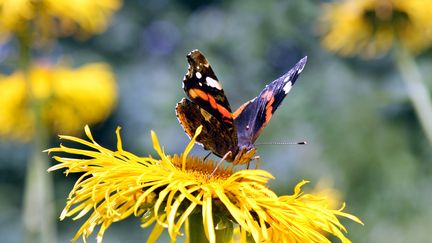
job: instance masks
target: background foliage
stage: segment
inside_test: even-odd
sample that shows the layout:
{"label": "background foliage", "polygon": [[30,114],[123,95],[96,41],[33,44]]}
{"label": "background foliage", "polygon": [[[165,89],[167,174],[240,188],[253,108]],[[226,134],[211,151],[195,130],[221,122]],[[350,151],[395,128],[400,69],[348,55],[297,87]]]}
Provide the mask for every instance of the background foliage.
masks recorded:
{"label": "background foliage", "polygon": [[[258,146],[258,152],[262,159],[261,168],[269,170],[276,178],[271,186],[281,193],[291,193],[293,186],[301,179],[311,180],[310,190],[319,182],[326,181],[339,191],[350,212],[361,218],[365,227],[347,221],[349,232],[348,237],[355,242],[425,242],[430,238],[428,231],[432,226],[432,184],[431,149],[417,122],[398,73],[388,55],[372,60],[337,57],[323,49],[317,29],[317,23],[321,10],[319,1],[312,0],[304,1],[193,1],[150,0],[124,2],[123,8],[115,15],[107,31],[84,42],[71,38],[62,38],[47,58],[54,60],[59,57],[73,59],[76,65],[92,61],[104,61],[111,64],[117,77],[119,89],[118,108],[108,120],[92,128],[101,144],[115,148],[115,126],[121,126],[125,148],[136,154],[147,155],[153,152],[150,141],[150,129],[155,130],[167,153],[179,153],[189,141],[175,118],[174,106],[184,95],[180,84],[187,67],[185,56],[192,49],[199,49],[205,54],[219,78],[234,109],[258,94],[265,85],[285,72],[301,57],[308,55],[308,63],[298,82],[257,142],[299,141],[308,140],[308,146]],[[0,234],[5,242],[21,242],[21,214],[27,145],[4,139],[0,143]],[[145,240],[147,233],[141,230],[136,219],[130,219],[112,226],[104,238],[104,242],[135,242]],[[55,173],[57,206],[56,215],[60,213],[74,178]],[[0,66],[5,74],[9,71],[10,64],[4,62],[16,55],[12,41],[0,45]],[[67,221],[58,223],[60,242],[68,242],[78,227],[78,223]],[[427,82],[431,86],[431,54],[426,53],[416,59]],[[206,154],[201,148],[195,147],[194,154]],[[53,145],[59,141],[53,137]]]}

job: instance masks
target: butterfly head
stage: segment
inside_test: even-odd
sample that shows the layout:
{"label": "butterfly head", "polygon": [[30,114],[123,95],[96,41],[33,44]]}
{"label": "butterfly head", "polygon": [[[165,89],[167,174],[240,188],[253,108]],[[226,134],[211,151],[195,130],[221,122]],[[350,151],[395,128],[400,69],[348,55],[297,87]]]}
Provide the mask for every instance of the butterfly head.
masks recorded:
{"label": "butterfly head", "polygon": [[248,163],[252,160],[255,159],[256,148],[255,148],[252,143],[250,146],[243,146],[239,147],[238,151],[235,156],[235,157],[232,161],[234,165],[240,164],[239,165]]}

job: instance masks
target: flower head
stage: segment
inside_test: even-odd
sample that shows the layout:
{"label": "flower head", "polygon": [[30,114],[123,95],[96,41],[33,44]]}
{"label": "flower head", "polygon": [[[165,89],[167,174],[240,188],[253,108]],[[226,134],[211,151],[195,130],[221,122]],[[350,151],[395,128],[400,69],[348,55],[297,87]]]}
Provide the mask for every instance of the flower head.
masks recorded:
{"label": "flower head", "polygon": [[61,36],[74,34],[82,32],[85,33],[100,33],[105,29],[110,18],[113,12],[120,8],[121,0],[78,0],[73,1],[61,0],[0,0],[0,18],[3,20],[0,23],[0,36],[23,31],[29,26],[37,27],[43,34],[50,36]]}
{"label": "flower head", "polygon": [[324,4],[324,9],[321,24],[322,31],[324,35],[322,41],[324,47],[333,52],[336,52],[344,56],[359,55],[366,58],[372,58],[386,53],[396,44],[400,45],[414,53],[417,53],[429,47],[432,42],[432,6],[430,1],[424,0],[342,0],[332,3]]}
{"label": "flower head", "polygon": [[22,72],[16,72],[8,76],[0,76],[0,121],[0,135],[26,140],[32,137],[34,127],[34,123],[31,109],[30,98],[37,100],[41,110],[41,120],[53,134],[64,133],[77,134],[86,123],[94,124],[103,120],[111,113],[116,102],[116,85],[114,76],[109,67],[101,63],[92,63],[73,70],[64,66],[44,66],[36,65],[31,68],[27,82],[25,76]]}
{"label": "flower head", "polygon": [[[117,130],[117,151],[112,151],[104,148],[95,142],[88,127],[84,129],[90,141],[68,136],[61,136],[62,139],[69,140],[88,147],[88,149],[78,149],[62,146],[48,150],[48,152],[73,154],[76,158],[53,156],[59,163],[48,170],[66,169],[65,173],[84,173],[76,183],[69,196],[67,204],[61,215],[62,220],[66,217],[80,218],[89,213],[90,215],[72,240],[81,236],[86,240],[94,230],[95,226],[100,225],[97,241],[102,241],[104,232],[112,223],[133,215],[142,218],[142,228],[154,224],[154,228],[148,241],[152,242],[158,238],[165,227],[173,241],[181,234],[183,229],[187,230],[192,218],[199,218],[206,238],[211,242],[216,242],[216,230],[222,228],[230,228],[234,225],[238,225],[242,238],[242,242],[246,242],[246,237],[251,237],[257,242],[289,242],[293,241],[328,242],[327,233],[333,234],[344,242],[350,242],[343,233],[345,229],[336,216],[342,216],[361,223],[356,217],[342,211],[328,208],[325,199],[301,192],[301,188],[306,182],[301,182],[295,187],[293,195],[278,196],[268,188],[267,183],[274,176],[263,170],[244,170],[234,171],[232,167],[218,167],[215,173],[214,161],[204,161],[200,158],[188,155],[200,131],[200,127],[182,155],[169,156],[164,153],[154,133],[152,132],[153,145],[160,158],[140,157],[123,150],[119,130]],[[87,157],[77,159],[76,154]]]}

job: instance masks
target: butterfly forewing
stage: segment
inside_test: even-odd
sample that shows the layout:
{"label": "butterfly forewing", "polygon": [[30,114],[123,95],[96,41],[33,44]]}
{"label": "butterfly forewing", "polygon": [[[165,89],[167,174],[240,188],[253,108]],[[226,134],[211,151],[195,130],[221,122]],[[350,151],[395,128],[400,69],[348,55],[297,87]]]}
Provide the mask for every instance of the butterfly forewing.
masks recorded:
{"label": "butterfly forewing", "polygon": [[183,87],[186,93],[191,100],[205,110],[222,122],[225,127],[235,134],[235,130],[233,122],[232,112],[228,100],[225,95],[223,89],[206,58],[198,50],[194,50],[187,55],[187,59],[189,64],[188,71],[183,80]]}
{"label": "butterfly forewing", "polygon": [[258,96],[241,106],[234,114],[239,146],[251,146],[259,136],[263,129],[268,123],[276,110],[288,93],[306,64],[307,58],[304,57],[288,72],[265,87]]}

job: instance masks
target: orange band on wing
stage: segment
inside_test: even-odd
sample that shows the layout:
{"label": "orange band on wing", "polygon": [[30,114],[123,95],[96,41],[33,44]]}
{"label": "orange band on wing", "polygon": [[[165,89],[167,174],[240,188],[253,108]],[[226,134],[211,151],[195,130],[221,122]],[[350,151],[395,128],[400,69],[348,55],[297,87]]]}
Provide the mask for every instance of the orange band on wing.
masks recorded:
{"label": "orange band on wing", "polygon": [[249,101],[245,103],[236,110],[233,114],[233,118],[236,119],[243,111],[250,102],[251,101]]}
{"label": "orange band on wing", "polygon": [[273,92],[269,90],[265,92],[261,95],[261,98],[266,99],[268,101],[270,101],[273,97],[274,99],[273,94]]}
{"label": "orange band on wing", "polygon": [[274,101],[274,97],[272,97],[268,102],[266,106],[266,113],[265,120],[265,124],[269,124],[268,123],[273,114],[273,109],[272,105]]}
{"label": "orange band on wing", "polygon": [[265,109],[266,110],[265,123],[263,124],[268,124],[269,121],[273,114],[273,108],[272,106],[274,102],[274,98],[273,93],[272,91],[266,91],[261,97],[266,99],[267,101],[267,103]]}
{"label": "orange band on wing", "polygon": [[196,98],[198,97],[205,101],[208,101],[211,107],[216,110],[224,117],[229,118],[230,121],[232,119],[232,115],[230,111],[229,111],[224,107],[222,105],[218,104],[214,97],[209,95],[203,91],[198,89],[191,89],[188,91],[191,98]]}

